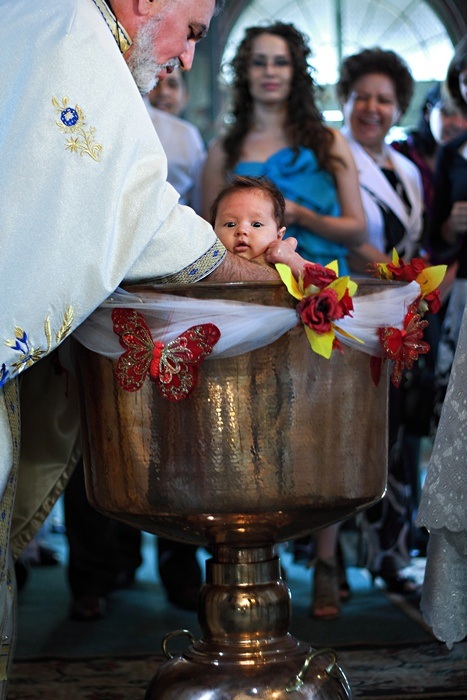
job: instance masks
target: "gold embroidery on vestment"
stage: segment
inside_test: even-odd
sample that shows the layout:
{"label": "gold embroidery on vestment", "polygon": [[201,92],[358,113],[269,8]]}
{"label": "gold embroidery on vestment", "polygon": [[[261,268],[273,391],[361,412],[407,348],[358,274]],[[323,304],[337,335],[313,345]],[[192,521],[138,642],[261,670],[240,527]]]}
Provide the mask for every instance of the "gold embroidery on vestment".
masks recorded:
{"label": "gold embroidery on vestment", "polygon": [[96,129],[92,126],[89,126],[86,131],[86,118],[84,113],[78,105],[74,107],[70,107],[68,97],[64,97],[61,103],[53,96],[52,103],[61,118],[55,123],[63,133],[70,135],[66,142],[66,148],[73,153],[77,153],[82,156],[87,154],[95,161],[99,162],[103,148],[101,144],[95,142],[94,137]]}
{"label": "gold embroidery on vestment", "polygon": [[57,346],[70,332],[74,316],[74,309],[70,306],[67,310],[65,314],[63,322],[59,330],[56,335]]}
{"label": "gold embroidery on vestment", "polygon": [[[15,340],[5,340],[5,345],[16,350],[21,353],[18,361],[12,363],[12,367],[19,373],[25,369],[30,367],[49,353],[52,348],[52,333],[50,320],[50,316],[47,316],[44,322],[44,332],[47,342],[47,349],[30,348],[27,333],[21,328],[16,326],[14,330]],[[74,310],[72,306],[69,306],[64,315],[63,321],[55,337],[55,344],[57,345],[70,333],[74,316]]]}

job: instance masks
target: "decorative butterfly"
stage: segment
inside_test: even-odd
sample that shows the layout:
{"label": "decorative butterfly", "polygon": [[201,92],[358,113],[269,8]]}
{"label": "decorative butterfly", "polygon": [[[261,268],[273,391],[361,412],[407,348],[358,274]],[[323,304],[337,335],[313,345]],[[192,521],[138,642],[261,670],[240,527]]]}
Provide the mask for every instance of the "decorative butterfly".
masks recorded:
{"label": "decorative butterfly", "polygon": [[120,386],[127,391],[133,392],[139,390],[143,384],[148,373],[165,399],[179,401],[186,398],[196,386],[199,372],[199,366],[210,353],[220,337],[220,330],[213,324],[203,324],[191,327],[166,345],[159,341],[154,341],[143,316],[134,309],[113,309],[112,314],[114,332],[119,336],[120,343],[125,350],[118,360],[115,369],[115,376]]}
{"label": "decorative butterfly", "polygon": [[383,327],[379,329],[379,334],[380,340],[386,355],[389,359],[394,361],[392,376],[392,382],[394,386],[399,387],[402,377],[402,373],[404,369],[411,369],[420,354],[424,354],[428,352],[430,348],[429,344],[422,340],[424,328],[428,325],[428,321],[420,319],[420,315],[413,311],[409,311],[404,320],[404,327],[402,330],[392,327]]}

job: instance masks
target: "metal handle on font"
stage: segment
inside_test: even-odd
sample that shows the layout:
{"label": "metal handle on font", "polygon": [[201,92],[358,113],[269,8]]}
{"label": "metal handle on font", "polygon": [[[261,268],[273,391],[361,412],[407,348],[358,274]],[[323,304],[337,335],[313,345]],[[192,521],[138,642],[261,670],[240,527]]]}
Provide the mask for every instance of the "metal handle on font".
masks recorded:
{"label": "metal handle on font", "polygon": [[312,660],[321,655],[327,655],[331,656],[331,660],[325,668],[324,670],[329,676],[334,671],[333,676],[338,675],[347,694],[348,700],[352,700],[352,691],[345,675],[337,662],[337,654],[332,648],[325,648],[323,649],[311,651],[306,658],[301,669],[295,678],[285,689],[285,693],[291,693],[299,690],[305,682],[305,676]]}
{"label": "metal handle on font", "polygon": [[179,629],[173,631],[169,633],[163,638],[162,645],[162,650],[167,659],[172,659],[173,655],[169,652],[167,646],[169,641],[173,638],[181,636],[188,636],[192,644],[196,641],[194,636],[189,630],[183,629]]}

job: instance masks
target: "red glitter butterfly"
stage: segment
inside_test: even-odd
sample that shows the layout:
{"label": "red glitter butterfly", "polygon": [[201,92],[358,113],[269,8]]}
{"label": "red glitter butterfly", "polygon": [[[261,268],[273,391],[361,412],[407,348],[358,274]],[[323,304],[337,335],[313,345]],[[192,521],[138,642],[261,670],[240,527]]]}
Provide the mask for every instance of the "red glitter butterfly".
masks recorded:
{"label": "red glitter butterfly", "polygon": [[154,341],[150,331],[142,315],[134,309],[113,309],[112,314],[114,332],[119,335],[120,343],[125,350],[117,362],[115,369],[116,378],[120,386],[127,391],[133,392],[139,390],[144,382],[148,373],[166,400],[179,401],[186,398],[196,386],[201,362],[211,353],[214,346],[220,337],[220,330],[213,324],[203,324],[191,327],[166,345],[159,341]]}
{"label": "red glitter butterfly", "polygon": [[404,320],[404,327],[402,330],[392,327],[383,327],[379,329],[379,336],[386,355],[390,359],[394,361],[392,376],[392,383],[398,388],[402,379],[402,373],[404,369],[411,369],[420,354],[424,354],[428,352],[430,348],[429,344],[422,340],[423,336],[423,329],[428,325],[428,321],[420,319],[420,315],[413,311],[409,311]]}

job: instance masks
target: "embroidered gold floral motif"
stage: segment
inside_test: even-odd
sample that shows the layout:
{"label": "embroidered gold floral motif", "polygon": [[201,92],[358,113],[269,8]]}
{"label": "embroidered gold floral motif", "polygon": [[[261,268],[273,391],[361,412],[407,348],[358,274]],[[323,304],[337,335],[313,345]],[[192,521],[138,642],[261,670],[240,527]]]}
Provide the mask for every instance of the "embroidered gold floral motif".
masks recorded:
{"label": "embroidered gold floral motif", "polygon": [[[31,347],[27,333],[21,327],[15,327],[14,332],[15,336],[15,340],[5,340],[6,346],[16,350],[20,355],[19,359],[11,365],[17,373],[19,373],[31,366],[49,353],[52,347],[52,333],[50,321],[50,317],[48,315],[44,323],[44,332],[47,342],[47,348],[45,349]],[[74,316],[74,309],[70,306],[65,312],[63,321],[60,328],[57,332],[55,338],[55,344],[58,345],[70,332]],[[8,377],[5,374],[5,381]]]}
{"label": "embroidered gold floral motif", "polygon": [[69,135],[66,144],[67,149],[82,156],[86,154],[96,161],[100,161],[103,146],[95,142],[94,137],[96,129],[90,125],[86,131],[86,118],[81,108],[76,104],[74,108],[70,106],[68,97],[63,98],[62,104],[53,96],[52,103],[60,117],[56,124],[63,133]]}
{"label": "embroidered gold floral motif", "polygon": [[70,332],[74,316],[74,311],[72,307],[69,307],[66,312],[64,318],[63,322],[59,330],[56,335],[56,340],[57,346]]}

